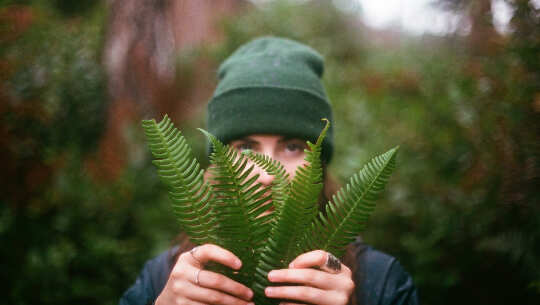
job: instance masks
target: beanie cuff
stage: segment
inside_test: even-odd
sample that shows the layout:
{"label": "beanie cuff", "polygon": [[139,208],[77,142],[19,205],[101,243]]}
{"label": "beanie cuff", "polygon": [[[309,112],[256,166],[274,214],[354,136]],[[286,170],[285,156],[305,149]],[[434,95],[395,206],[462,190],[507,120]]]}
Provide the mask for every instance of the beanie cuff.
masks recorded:
{"label": "beanie cuff", "polygon": [[[320,120],[325,118],[332,122],[331,111],[328,101],[307,91],[288,88],[266,87],[249,87],[230,90],[213,98],[208,105],[208,111],[207,124],[209,132],[225,143],[253,134],[274,134],[303,139],[315,143],[326,123]],[[323,142],[321,159],[326,163],[330,162],[333,151],[333,129],[331,125]]]}

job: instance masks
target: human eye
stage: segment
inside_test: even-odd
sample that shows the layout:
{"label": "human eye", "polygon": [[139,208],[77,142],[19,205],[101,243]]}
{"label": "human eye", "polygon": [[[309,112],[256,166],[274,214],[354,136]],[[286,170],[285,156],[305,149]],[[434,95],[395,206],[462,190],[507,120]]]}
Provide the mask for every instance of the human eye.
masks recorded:
{"label": "human eye", "polygon": [[297,139],[288,139],[284,144],[284,152],[286,156],[299,156],[304,154],[304,150],[308,147],[304,141]]}
{"label": "human eye", "polygon": [[253,150],[254,148],[252,143],[245,141],[247,142],[242,142],[236,143],[232,146],[240,152],[248,150]]}
{"label": "human eye", "polygon": [[293,142],[289,142],[291,143],[287,143],[286,146],[285,146],[288,151],[293,152],[297,152],[302,151],[307,147],[301,143]]}

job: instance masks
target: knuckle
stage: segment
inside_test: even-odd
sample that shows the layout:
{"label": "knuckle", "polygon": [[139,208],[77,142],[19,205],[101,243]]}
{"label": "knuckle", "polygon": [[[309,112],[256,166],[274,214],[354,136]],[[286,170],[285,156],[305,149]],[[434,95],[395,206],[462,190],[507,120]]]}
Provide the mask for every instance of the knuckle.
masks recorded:
{"label": "knuckle", "polygon": [[186,261],[186,258],[191,254],[188,252],[184,252],[181,254],[180,255],[178,259],[177,264],[181,264],[179,263]]}
{"label": "knuckle", "polygon": [[208,250],[209,244],[204,244],[202,245],[197,247],[197,249],[192,253],[189,254],[195,254],[196,252],[196,256],[199,258],[203,257],[207,254]]}
{"label": "knuckle", "polygon": [[171,279],[176,281],[177,280],[181,279],[183,277],[183,273],[177,270],[173,270],[170,275],[170,277]]}
{"label": "knuckle", "polygon": [[325,262],[327,257],[327,252],[322,250],[316,250],[315,253],[317,254],[317,258],[321,264]]}
{"label": "knuckle", "polygon": [[346,288],[348,292],[350,292],[354,291],[355,287],[355,285],[354,281],[353,281],[349,279],[349,281],[347,281]]}

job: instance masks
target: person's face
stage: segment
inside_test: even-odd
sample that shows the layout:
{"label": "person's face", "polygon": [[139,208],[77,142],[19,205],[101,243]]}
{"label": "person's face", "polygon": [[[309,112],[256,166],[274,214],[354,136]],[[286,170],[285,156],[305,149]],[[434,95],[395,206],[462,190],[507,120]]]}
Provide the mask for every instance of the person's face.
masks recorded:
{"label": "person's face", "polygon": [[[237,140],[232,141],[228,144],[240,152],[248,149],[268,156],[275,160],[279,161],[284,167],[289,176],[290,180],[294,177],[297,167],[306,163],[305,159],[305,149],[308,147],[305,141],[295,138],[291,138],[279,135],[271,135],[253,134]],[[265,186],[269,186],[275,177],[269,175],[262,169],[255,165],[251,175],[259,174],[258,182]]]}

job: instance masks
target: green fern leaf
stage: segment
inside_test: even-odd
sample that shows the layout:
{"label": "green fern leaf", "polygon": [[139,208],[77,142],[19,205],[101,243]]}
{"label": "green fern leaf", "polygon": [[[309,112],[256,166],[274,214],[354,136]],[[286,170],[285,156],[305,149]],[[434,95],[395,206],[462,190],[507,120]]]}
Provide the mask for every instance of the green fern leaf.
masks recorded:
{"label": "green fern leaf", "polygon": [[326,213],[321,213],[318,218],[304,236],[302,243],[304,245],[302,250],[307,251],[317,249],[322,249],[330,252],[337,256],[341,256],[349,243],[353,241],[364,228],[369,217],[375,209],[375,202],[379,195],[383,191],[388,180],[395,167],[395,158],[399,147],[395,147],[383,154],[374,158],[360,170],[357,174],[352,177],[347,185],[338,192],[326,206]]}
{"label": "green fern leaf", "polygon": [[269,226],[265,218],[260,216],[265,211],[264,204],[270,200],[267,194],[267,189],[262,187],[260,183],[255,183],[259,175],[250,176],[254,166],[247,168],[248,160],[243,154],[238,154],[235,149],[223,144],[216,137],[201,129],[213,146],[213,152],[210,157],[212,165],[210,169],[212,182],[212,189],[215,194],[216,215],[220,225],[218,233],[219,245],[235,253],[243,261],[243,267],[240,273],[230,275],[245,284],[252,278],[258,256],[256,249],[261,247],[268,234]]}
{"label": "green fern leaf", "polygon": [[282,206],[278,209],[275,216],[276,220],[271,223],[272,227],[267,245],[263,249],[256,269],[255,278],[252,288],[255,292],[255,296],[254,301],[258,304],[272,304],[276,301],[270,301],[264,297],[264,288],[272,285],[267,279],[267,275],[270,270],[285,268],[290,261],[295,257],[300,254],[300,248],[298,241],[305,229],[314,219],[317,214],[317,204],[318,198],[322,189],[322,167],[320,159],[323,141],[329,126],[328,120],[326,120],[327,124],[321,133],[315,144],[307,142],[310,149],[305,151],[307,164],[301,166],[297,169],[294,177],[290,184],[289,191],[286,199]]}
{"label": "green fern leaf", "polygon": [[193,243],[197,244],[217,242],[215,231],[217,224],[213,210],[210,205],[211,195],[211,186],[203,178],[203,171],[196,159],[192,157],[192,152],[185,139],[173,125],[166,114],[160,124],[153,120],[143,120],[142,124],[152,153],[155,159],[153,163],[158,169],[158,174],[162,182],[167,186],[169,197],[173,203],[173,209],[179,221],[181,229],[188,234]]}

